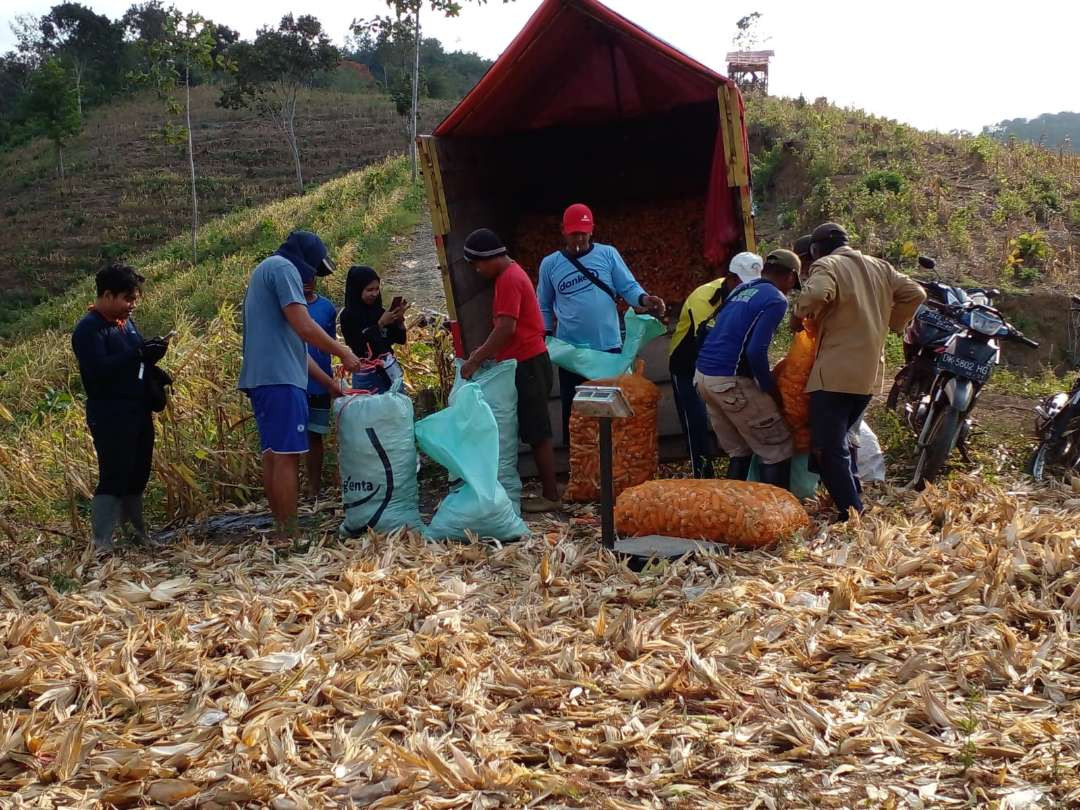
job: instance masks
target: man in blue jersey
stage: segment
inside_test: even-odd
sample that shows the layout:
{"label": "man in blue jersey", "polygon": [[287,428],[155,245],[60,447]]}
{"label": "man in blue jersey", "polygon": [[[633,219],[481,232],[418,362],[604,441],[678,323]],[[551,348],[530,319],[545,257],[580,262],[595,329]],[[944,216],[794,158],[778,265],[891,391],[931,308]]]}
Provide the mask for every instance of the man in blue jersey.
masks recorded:
{"label": "man in blue jersey", "polygon": [[[330,433],[331,400],[342,395],[341,388],[333,381],[332,358],[329,353],[312,344],[307,344],[307,351],[317,368],[313,368],[309,362],[307,395],[308,403],[308,417],[307,428],[309,449],[306,459],[308,496],[316,497],[321,492],[324,457],[324,436]],[[317,292],[315,277],[303,282],[303,290],[311,318],[330,337],[336,337],[337,312],[332,302]]]}
{"label": "man in blue jersey", "polygon": [[[621,299],[637,310],[663,317],[666,308],[663,300],[646,292],[637,282],[619,253],[613,246],[592,242],[594,220],[591,210],[578,202],[564,211],[562,228],[566,247],[543,258],[539,270],[538,299],[547,332],[575,346],[617,353],[623,345],[617,300]],[[559,367],[559,384],[562,406],[564,444],[569,445],[569,421],[574,393],[585,378]]]}
{"label": "man in blue jersey", "polygon": [[779,392],[769,364],[768,347],[787,310],[786,295],[797,286],[800,266],[798,256],[787,250],[775,250],[767,256],[759,279],[740,285],[728,297],[699,352],[695,385],[706,405],[718,443],[730,457],[729,478],[745,480],[755,453],[760,459],[760,481],[787,489],[789,486],[793,439],[779,408]]}

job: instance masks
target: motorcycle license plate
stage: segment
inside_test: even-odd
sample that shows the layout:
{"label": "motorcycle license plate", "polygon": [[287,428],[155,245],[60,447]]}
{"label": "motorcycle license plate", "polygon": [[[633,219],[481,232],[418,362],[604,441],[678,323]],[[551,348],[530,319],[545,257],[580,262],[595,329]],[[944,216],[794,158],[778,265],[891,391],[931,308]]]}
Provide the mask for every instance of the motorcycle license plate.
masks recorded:
{"label": "motorcycle license plate", "polygon": [[958,327],[956,322],[935,310],[929,308],[925,308],[918,313],[918,320],[922,322],[946,332],[952,332],[956,331]]}
{"label": "motorcycle license plate", "polygon": [[959,377],[972,380],[979,383],[985,383],[991,375],[992,363],[995,354],[994,350],[984,344],[970,340],[962,339],[957,341],[952,351],[940,354],[937,361],[938,367]]}

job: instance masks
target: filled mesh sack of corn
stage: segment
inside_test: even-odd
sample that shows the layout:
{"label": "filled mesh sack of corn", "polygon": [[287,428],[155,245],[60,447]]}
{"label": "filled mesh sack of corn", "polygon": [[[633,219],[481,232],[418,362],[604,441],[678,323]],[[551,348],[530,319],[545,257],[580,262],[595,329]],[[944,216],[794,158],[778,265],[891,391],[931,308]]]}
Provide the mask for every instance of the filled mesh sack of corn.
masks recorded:
{"label": "filled mesh sack of corn", "polygon": [[[499,453],[498,478],[511,502],[516,513],[520,515],[522,485],[518,468],[519,433],[517,412],[518,398],[515,376],[517,361],[512,359],[500,362],[485,363],[469,381],[478,385],[496,420],[499,438]],[[461,361],[455,364],[455,379],[453,392],[466,383],[460,376]]]}
{"label": "filled mesh sack of corn", "polygon": [[786,538],[810,525],[809,516],[796,498],[787,491],[767,484],[729,480],[668,479],[651,481],[629,488],[618,496],[614,514],[616,530],[622,536],[660,535],[717,542],[745,548],[765,547]]}
{"label": "filled mesh sack of corn", "polygon": [[[633,416],[612,420],[613,478],[615,494],[655,477],[658,467],[658,449],[657,418],[660,392],[657,386],[643,376],[644,362],[638,361],[633,373],[609,379],[589,380],[589,385],[618,386],[633,410]],[[579,502],[597,500],[600,495],[600,477],[598,443],[599,419],[582,415],[573,411],[570,422],[570,481],[563,496],[568,500]]]}
{"label": "filled mesh sack of corn", "polygon": [[339,531],[342,536],[355,536],[369,529],[386,533],[402,527],[423,528],[418,506],[417,453],[414,436],[413,403],[406,394],[391,392],[377,395],[355,394],[337,398],[334,403],[337,432],[339,468],[345,517]]}
{"label": "filled mesh sack of corn", "polygon": [[421,451],[446,468],[451,482],[449,493],[439,505],[425,533],[426,537],[436,540],[462,540],[471,531],[481,537],[488,537],[503,541],[517,539],[528,534],[528,528],[514,508],[498,477],[499,451],[499,433],[496,419],[478,384],[469,382],[459,385],[452,391],[447,408],[417,422],[415,428],[416,439]]}
{"label": "filled mesh sack of corn", "polygon": [[817,346],[815,325],[807,319],[804,323],[804,329],[794,334],[788,353],[772,370],[781,394],[784,418],[792,432],[796,453],[807,453],[810,448],[810,416],[809,395],[805,390],[816,356]]}

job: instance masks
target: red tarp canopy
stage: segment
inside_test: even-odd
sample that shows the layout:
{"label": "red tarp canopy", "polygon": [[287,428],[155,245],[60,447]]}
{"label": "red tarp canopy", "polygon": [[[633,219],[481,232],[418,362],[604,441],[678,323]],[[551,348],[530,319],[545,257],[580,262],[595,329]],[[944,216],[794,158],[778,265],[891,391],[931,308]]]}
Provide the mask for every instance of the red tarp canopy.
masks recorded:
{"label": "red tarp canopy", "polygon": [[489,136],[559,125],[590,125],[638,117],[684,105],[717,99],[717,89],[730,81],[595,0],[544,0],[534,15],[469,94],[434,131],[435,136]]}
{"label": "red tarp canopy", "polygon": [[[660,113],[688,104],[718,101],[718,88],[731,82],[595,0],[544,0],[531,19],[467,96],[434,130],[435,137],[485,137],[552,127],[598,125]],[[727,186],[722,129],[718,127],[706,209],[705,257],[714,262],[724,261],[739,233],[733,203]]]}

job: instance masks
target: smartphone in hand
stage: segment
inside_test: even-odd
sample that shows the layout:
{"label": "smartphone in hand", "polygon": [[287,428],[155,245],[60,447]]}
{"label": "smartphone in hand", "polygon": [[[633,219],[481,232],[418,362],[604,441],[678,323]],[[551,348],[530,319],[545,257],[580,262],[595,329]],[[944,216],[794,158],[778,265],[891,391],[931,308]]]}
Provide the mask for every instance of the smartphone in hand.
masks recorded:
{"label": "smartphone in hand", "polygon": [[390,309],[395,310],[399,309],[405,304],[405,300],[403,296],[398,295],[393,298]]}

